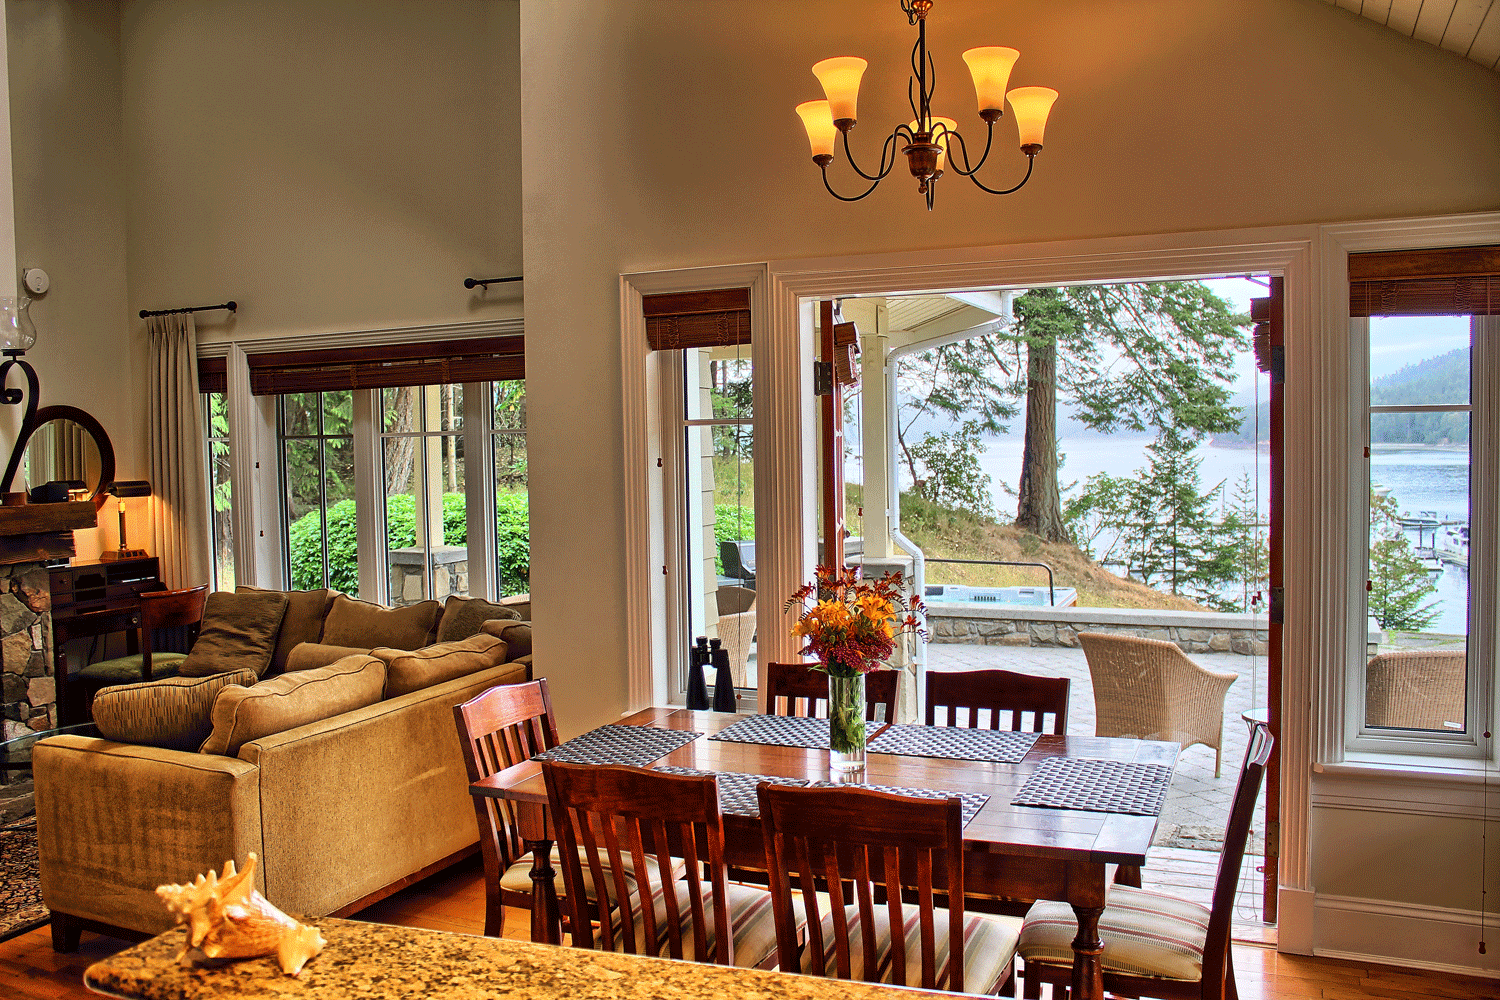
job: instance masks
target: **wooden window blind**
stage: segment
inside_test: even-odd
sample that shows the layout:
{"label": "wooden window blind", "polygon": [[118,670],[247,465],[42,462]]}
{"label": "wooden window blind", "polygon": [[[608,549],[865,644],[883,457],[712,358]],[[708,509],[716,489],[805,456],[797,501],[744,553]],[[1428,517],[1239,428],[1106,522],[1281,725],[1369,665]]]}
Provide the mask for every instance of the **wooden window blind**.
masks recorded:
{"label": "wooden window blind", "polygon": [[222,356],[212,358],[199,358],[197,363],[200,386],[200,393],[227,392],[227,359]]}
{"label": "wooden window blind", "polygon": [[1360,253],[1349,255],[1350,313],[1351,317],[1419,315],[1500,315],[1500,246]]}
{"label": "wooden window blind", "polygon": [[275,395],[291,393],[525,379],[524,340],[523,336],[455,340],[318,351],[271,352],[247,355],[253,395]]}
{"label": "wooden window blind", "polygon": [[743,345],[751,342],[749,291],[746,287],[693,292],[645,296],[643,302],[649,348],[653,350],[674,350]]}

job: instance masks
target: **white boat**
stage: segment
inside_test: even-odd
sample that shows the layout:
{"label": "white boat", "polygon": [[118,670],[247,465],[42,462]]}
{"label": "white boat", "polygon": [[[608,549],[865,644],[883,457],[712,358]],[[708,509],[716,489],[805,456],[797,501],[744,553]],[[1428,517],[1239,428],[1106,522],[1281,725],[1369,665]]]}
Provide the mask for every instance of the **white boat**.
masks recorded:
{"label": "white boat", "polygon": [[1449,524],[1436,533],[1433,545],[1433,555],[1442,562],[1467,567],[1468,560],[1469,534],[1468,524]]}

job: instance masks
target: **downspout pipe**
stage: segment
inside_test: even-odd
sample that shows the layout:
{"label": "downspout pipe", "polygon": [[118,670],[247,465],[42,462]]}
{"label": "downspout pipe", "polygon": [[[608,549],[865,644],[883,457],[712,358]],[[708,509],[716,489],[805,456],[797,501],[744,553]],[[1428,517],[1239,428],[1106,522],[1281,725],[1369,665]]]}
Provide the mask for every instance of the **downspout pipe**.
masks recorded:
{"label": "downspout pipe", "polygon": [[[887,520],[890,537],[896,546],[914,559],[914,592],[919,596],[925,595],[925,556],[921,549],[900,531],[899,485],[900,479],[897,427],[899,405],[897,371],[897,363],[902,357],[997,332],[1013,325],[1013,291],[1002,291],[1003,311],[997,318],[967,329],[922,342],[904,345],[889,352],[885,359],[884,369],[887,404],[887,453],[888,473]],[[919,717],[925,717],[925,695],[926,641],[918,637],[914,659],[918,675],[917,689]]]}

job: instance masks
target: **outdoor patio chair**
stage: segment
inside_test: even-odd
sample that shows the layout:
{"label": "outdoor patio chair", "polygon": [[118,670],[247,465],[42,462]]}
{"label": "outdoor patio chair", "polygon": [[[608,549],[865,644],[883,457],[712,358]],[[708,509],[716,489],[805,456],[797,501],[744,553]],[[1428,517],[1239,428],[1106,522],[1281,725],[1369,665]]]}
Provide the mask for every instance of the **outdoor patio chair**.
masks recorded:
{"label": "outdoor patio chair", "polygon": [[756,627],[755,590],[737,586],[720,586],[717,590],[718,623],[717,634],[729,656],[732,676],[736,687],[745,687],[749,652],[754,640]]}
{"label": "outdoor patio chair", "polygon": [[1463,731],[1466,719],[1466,701],[1467,653],[1459,650],[1433,651],[1412,650],[1378,654],[1367,663],[1365,724],[1370,727],[1446,731]]}
{"label": "outdoor patio chair", "polygon": [[755,589],[756,568],[755,553],[755,544],[753,540],[721,540],[719,544],[721,560],[726,578],[731,579],[738,585],[750,589]]}
{"label": "outdoor patio chair", "polygon": [[1128,636],[1097,633],[1078,634],[1090,671],[1096,707],[1096,736],[1136,738],[1180,742],[1184,749],[1198,743],[1215,749],[1215,778],[1220,777],[1223,740],[1224,705],[1227,692],[1238,675],[1207,670],[1192,661],[1172,642]]}

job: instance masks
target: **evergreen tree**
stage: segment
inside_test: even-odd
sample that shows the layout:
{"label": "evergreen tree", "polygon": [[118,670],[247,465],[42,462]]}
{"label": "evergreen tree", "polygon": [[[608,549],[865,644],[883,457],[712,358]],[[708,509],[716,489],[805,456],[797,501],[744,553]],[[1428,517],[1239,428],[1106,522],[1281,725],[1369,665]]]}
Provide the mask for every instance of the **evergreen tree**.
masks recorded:
{"label": "evergreen tree", "polygon": [[1232,580],[1240,584],[1241,594],[1234,610],[1250,613],[1255,609],[1255,597],[1263,594],[1269,583],[1269,558],[1268,537],[1260,518],[1254,483],[1247,470],[1238,479],[1232,492],[1222,504],[1220,534],[1228,550],[1233,570]]}
{"label": "evergreen tree", "polygon": [[1393,495],[1372,490],[1370,524],[1368,610],[1382,629],[1418,632],[1425,630],[1440,616],[1436,601],[1422,602],[1437,589],[1398,521],[1399,505]]}

